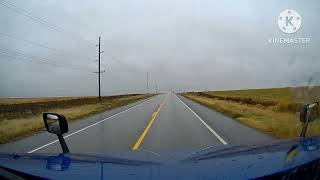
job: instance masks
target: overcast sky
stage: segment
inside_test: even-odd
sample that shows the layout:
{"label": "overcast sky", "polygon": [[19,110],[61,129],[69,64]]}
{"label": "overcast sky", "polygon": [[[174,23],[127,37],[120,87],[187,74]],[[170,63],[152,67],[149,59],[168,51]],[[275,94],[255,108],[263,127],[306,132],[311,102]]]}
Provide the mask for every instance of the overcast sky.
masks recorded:
{"label": "overcast sky", "polygon": [[[12,4],[46,21],[67,33],[58,32],[11,9],[0,3],[0,97],[30,97],[96,95],[97,91],[97,74],[93,73],[97,70],[97,48],[98,36],[102,37],[102,69],[107,70],[102,76],[102,95],[142,92],[146,89],[146,75],[149,71],[149,89],[154,89],[156,83],[161,91],[182,90],[213,90],[278,87],[306,85],[312,76],[312,83],[319,83],[320,54],[319,17],[320,4],[318,0],[300,1],[290,1],[268,0],[263,1],[249,0],[240,1],[196,0],[95,0],[88,1],[69,0],[5,0]],[[302,23],[301,28],[295,34],[285,34],[278,28],[277,19],[280,13],[286,9],[294,9],[301,15]],[[304,37],[312,39],[309,44],[274,44],[268,43],[268,38]],[[6,53],[5,52],[17,52],[33,56],[33,61],[32,59]],[[83,39],[79,40],[71,39],[70,34]],[[50,63],[42,63],[38,61],[45,61]]]}

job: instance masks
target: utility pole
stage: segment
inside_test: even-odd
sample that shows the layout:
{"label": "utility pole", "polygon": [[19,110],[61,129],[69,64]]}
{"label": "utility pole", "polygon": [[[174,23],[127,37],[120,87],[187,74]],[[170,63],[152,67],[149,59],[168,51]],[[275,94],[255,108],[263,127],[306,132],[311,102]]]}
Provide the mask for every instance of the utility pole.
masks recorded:
{"label": "utility pole", "polygon": [[101,38],[99,35],[99,41],[98,45],[95,46],[98,46],[98,72],[94,72],[98,74],[98,93],[99,91],[98,95],[99,93],[98,99],[100,103],[101,99],[101,74],[105,72],[105,70],[103,71],[101,71],[101,53],[103,53],[103,51],[101,51]]}
{"label": "utility pole", "polygon": [[154,84],[155,91],[156,95],[158,90],[157,89],[157,81],[155,79]]}
{"label": "utility pole", "polygon": [[99,79],[98,77],[99,81],[98,79],[99,89],[99,103],[101,99],[101,68],[100,70],[101,66],[100,68],[101,60],[101,48],[100,50],[101,46],[101,38],[99,35],[99,45],[98,43],[99,49],[98,47],[99,54],[98,59],[99,63],[98,61],[99,65],[97,66],[99,66],[98,69],[98,73]]}
{"label": "utility pole", "polygon": [[149,82],[148,84],[149,79],[149,75],[147,71],[147,92],[149,88]]}

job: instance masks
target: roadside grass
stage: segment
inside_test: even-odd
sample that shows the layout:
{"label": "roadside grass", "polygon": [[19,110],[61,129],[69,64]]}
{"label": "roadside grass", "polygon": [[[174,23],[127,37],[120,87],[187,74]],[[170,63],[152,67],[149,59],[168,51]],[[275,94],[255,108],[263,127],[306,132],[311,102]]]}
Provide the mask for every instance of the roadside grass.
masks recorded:
{"label": "roadside grass", "polygon": [[[97,104],[98,102],[98,97],[88,96],[86,97],[59,97],[37,98],[12,98],[0,99],[0,119],[11,119],[31,117],[35,115],[48,110],[49,109],[64,108],[68,108],[80,105]],[[132,94],[129,95],[105,96],[101,97],[101,102],[108,101],[122,97],[131,96],[135,96],[139,94]]]}
{"label": "roadside grass", "polygon": [[[299,119],[299,112],[290,110],[284,110],[280,111],[278,108],[280,102],[293,103],[297,103],[296,98],[292,98],[292,94],[287,94],[288,88],[277,89],[269,89],[249,90],[227,91],[196,93],[183,93],[182,95],[198,103],[218,111],[250,127],[254,128],[278,138],[288,138],[297,137],[301,130],[302,125]],[[309,136],[320,135],[320,121],[315,121],[310,124],[307,134]],[[277,102],[272,105],[264,105],[261,103],[252,103],[252,101],[247,101],[247,99],[240,99],[243,98],[249,98],[267,101],[271,100]],[[306,101],[312,101],[312,99],[316,100],[318,97],[314,91],[313,97],[309,96]],[[304,102],[301,98],[299,103]],[[236,101],[237,96],[240,100]],[[306,91],[302,87],[301,90]],[[316,89],[320,91],[320,87]],[[234,98],[227,98],[232,97]]]}
{"label": "roadside grass", "polygon": [[42,112],[48,111],[58,113],[65,115],[68,121],[74,121],[74,120],[90,116],[97,113],[109,110],[135,102],[151,96],[149,95],[126,95],[124,96],[117,96],[113,98],[105,98],[99,103],[93,103],[85,104],[87,103],[78,104],[74,104],[71,106],[66,107],[62,106],[63,107],[45,109],[45,111],[40,112],[24,117],[20,115],[12,118],[14,116],[2,117],[0,121],[0,144],[6,143],[12,141],[34,134],[45,129],[44,128],[42,117]]}
{"label": "roadside grass", "polygon": [[86,96],[88,97],[51,97],[33,98],[1,98],[0,101],[0,105],[16,104],[31,103],[45,103],[51,101],[61,101],[73,99],[86,98],[90,98],[90,96]]}
{"label": "roadside grass", "polygon": [[199,95],[204,96],[211,98],[218,98],[216,99],[231,101],[244,103],[245,104],[258,105],[266,107],[272,107],[273,110],[283,112],[289,112],[293,113],[295,112],[299,112],[303,104],[312,102],[320,100],[320,86],[315,86],[313,87],[294,87],[280,88],[258,89],[239,90],[223,91],[219,91],[199,92]]}
{"label": "roadside grass", "polygon": [[211,91],[207,92],[216,95],[227,96],[248,97],[261,99],[265,99],[277,101],[298,102],[311,101],[320,96],[320,86],[311,86],[309,87],[293,87],[277,88],[255,89],[236,90],[220,91]]}

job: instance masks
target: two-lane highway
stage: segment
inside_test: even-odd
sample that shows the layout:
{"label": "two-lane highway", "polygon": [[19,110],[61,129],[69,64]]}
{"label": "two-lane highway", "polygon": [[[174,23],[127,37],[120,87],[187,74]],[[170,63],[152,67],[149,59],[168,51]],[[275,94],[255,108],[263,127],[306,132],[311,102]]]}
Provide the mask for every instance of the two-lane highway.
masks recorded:
{"label": "two-lane highway", "polygon": [[[230,144],[239,144],[258,143],[272,140],[273,138],[241,124],[219,113],[202,106],[183,97],[170,93],[159,95],[143,101],[117,109],[75,122],[69,125],[70,132],[65,135],[66,141],[72,153],[82,153],[99,154],[115,152],[125,152],[133,150],[142,150],[155,152],[170,151],[183,151],[200,149],[210,146],[216,146]],[[30,137],[11,143],[0,146],[0,152],[6,152],[53,153],[61,152],[59,143],[56,139],[55,135],[44,132],[37,135]]]}
{"label": "two-lane highway", "polygon": [[224,140],[218,135],[214,133],[210,127],[208,127],[191,111],[186,106],[176,95],[172,94],[168,94],[166,103],[163,109],[158,115],[157,120],[153,124],[152,128],[150,128],[149,132],[145,139],[140,148],[156,152],[161,151],[166,151],[168,150],[177,151],[189,149],[197,149],[206,147],[210,145],[219,145],[226,144]]}

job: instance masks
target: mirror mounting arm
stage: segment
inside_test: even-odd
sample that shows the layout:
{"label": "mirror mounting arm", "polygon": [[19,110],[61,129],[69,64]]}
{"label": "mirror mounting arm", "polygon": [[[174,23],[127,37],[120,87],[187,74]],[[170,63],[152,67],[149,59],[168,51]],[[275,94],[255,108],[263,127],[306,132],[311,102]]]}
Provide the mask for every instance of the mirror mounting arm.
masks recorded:
{"label": "mirror mounting arm", "polygon": [[69,150],[67,145],[62,134],[57,134],[59,140],[63,153],[69,153]]}
{"label": "mirror mounting arm", "polygon": [[306,118],[306,120],[303,125],[303,127],[300,134],[300,137],[305,137],[308,127],[309,123],[309,118]]}

